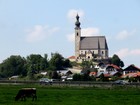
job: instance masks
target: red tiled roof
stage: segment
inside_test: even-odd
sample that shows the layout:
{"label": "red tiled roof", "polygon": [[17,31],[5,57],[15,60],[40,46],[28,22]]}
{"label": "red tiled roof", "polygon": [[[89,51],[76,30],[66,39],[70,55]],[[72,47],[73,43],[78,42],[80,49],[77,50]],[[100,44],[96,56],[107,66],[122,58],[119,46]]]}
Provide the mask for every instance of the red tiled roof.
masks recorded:
{"label": "red tiled roof", "polygon": [[98,73],[94,72],[90,72],[90,75],[96,75]]}
{"label": "red tiled roof", "polygon": [[127,74],[122,76],[122,78],[129,77],[140,77],[140,72],[136,72],[138,73],[129,73]]}
{"label": "red tiled roof", "polygon": [[105,76],[103,77],[108,77],[112,76],[108,73],[103,75]]}
{"label": "red tiled roof", "polygon": [[75,56],[71,56],[67,59],[75,59]]}
{"label": "red tiled roof", "polygon": [[108,64],[108,66],[111,66],[115,68],[116,69],[120,70],[121,68],[116,65],[112,64]]}

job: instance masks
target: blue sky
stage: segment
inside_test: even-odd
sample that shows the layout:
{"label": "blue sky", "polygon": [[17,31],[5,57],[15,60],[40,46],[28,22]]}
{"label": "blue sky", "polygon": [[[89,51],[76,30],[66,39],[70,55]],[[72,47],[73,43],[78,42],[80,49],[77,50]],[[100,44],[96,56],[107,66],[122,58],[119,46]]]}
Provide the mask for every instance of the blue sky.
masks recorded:
{"label": "blue sky", "polygon": [[114,54],[118,54],[120,58],[124,61],[126,67],[131,64],[135,64],[136,66],[140,67],[140,44],[139,46],[140,38],[140,0],[0,0],[0,58],[0,62],[7,58],[11,55],[20,55],[25,57],[31,54],[40,54],[43,56],[46,52],[49,56],[53,52],[58,52],[64,56],[64,57],[68,57],[74,54],[74,29],[75,17],[77,13],[80,15],[80,19],[82,31],[82,36],[101,35],[105,35],[107,39],[109,50],[109,56],[112,56]]}

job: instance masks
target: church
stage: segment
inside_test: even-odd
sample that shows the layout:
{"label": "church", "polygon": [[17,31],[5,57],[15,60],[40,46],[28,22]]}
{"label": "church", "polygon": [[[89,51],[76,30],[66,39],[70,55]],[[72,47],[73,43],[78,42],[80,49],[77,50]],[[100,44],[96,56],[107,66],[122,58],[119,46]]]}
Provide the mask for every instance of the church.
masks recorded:
{"label": "church", "polygon": [[79,62],[79,63],[83,61],[97,60],[101,60],[108,59],[109,52],[107,43],[106,38],[105,36],[92,36],[88,37],[85,35],[86,36],[82,35],[81,37],[81,30],[79,18],[80,18],[78,14],[77,14],[76,18],[75,27],[75,61]]}

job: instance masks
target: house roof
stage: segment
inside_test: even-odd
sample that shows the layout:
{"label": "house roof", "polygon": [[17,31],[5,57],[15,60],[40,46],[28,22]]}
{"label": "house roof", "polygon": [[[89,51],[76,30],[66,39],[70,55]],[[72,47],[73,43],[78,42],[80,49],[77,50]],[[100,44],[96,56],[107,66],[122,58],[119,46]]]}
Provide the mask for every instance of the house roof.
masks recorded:
{"label": "house roof", "polygon": [[107,66],[109,66],[107,68],[111,66],[112,67],[116,69],[117,70],[121,70],[121,68],[116,65],[112,64],[108,64]]}
{"label": "house roof", "polygon": [[93,76],[97,75],[97,72],[90,72],[89,76],[90,75],[94,75]]}
{"label": "house roof", "polygon": [[132,64],[132,65],[129,66],[124,69],[124,71],[140,71],[140,68],[139,68]]}
{"label": "house roof", "polygon": [[136,72],[138,73],[129,73],[125,75],[122,76],[122,78],[131,77],[140,77],[140,72]]}
{"label": "house roof", "polygon": [[103,77],[111,77],[111,74],[107,73],[103,75],[105,76]]}
{"label": "house roof", "polygon": [[67,59],[75,59],[75,56],[71,56]]}
{"label": "house roof", "polygon": [[101,72],[97,73],[97,76],[95,77],[100,77],[103,73],[104,77],[111,77],[111,74],[110,74],[106,72]]}
{"label": "house roof", "polygon": [[94,48],[94,50],[98,49],[96,50],[101,49],[106,50],[104,49],[108,50],[108,47],[105,36],[93,36],[91,37],[81,37],[80,41],[81,39],[80,44],[80,49],[83,50],[93,50]]}
{"label": "house roof", "polygon": [[115,75],[120,72],[117,71],[115,71],[110,73],[106,72],[101,72],[97,73],[97,77],[101,76],[101,74],[103,74],[105,78],[106,77],[110,77]]}

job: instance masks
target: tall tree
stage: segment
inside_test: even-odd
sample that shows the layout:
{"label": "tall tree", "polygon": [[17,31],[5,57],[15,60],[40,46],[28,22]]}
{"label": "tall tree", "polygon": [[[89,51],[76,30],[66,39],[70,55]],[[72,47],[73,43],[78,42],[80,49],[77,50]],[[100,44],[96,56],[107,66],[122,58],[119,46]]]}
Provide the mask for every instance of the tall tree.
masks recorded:
{"label": "tall tree", "polygon": [[41,71],[39,70],[45,70],[48,66],[47,55],[46,53],[44,58],[39,54],[32,54],[29,56],[27,56],[28,69],[28,71],[30,67],[35,71],[38,73]]}
{"label": "tall tree", "polygon": [[25,59],[20,56],[17,56],[13,55],[11,56],[5,60],[0,64],[0,71],[1,75],[3,75],[5,77],[9,77],[15,75],[21,75],[25,76],[27,73],[26,68],[25,70],[25,66],[26,62]]}
{"label": "tall tree", "polygon": [[58,71],[53,71],[52,73],[52,77],[50,78],[55,79],[60,79],[62,77],[56,72]]}
{"label": "tall tree", "polygon": [[52,56],[49,62],[50,69],[54,70],[58,70],[63,69],[64,58],[63,58],[61,54],[57,53],[53,53],[55,54],[52,54]]}
{"label": "tall tree", "polygon": [[119,55],[114,54],[112,58],[111,59],[111,63],[116,65],[120,67],[124,67],[124,62],[117,56]]}
{"label": "tall tree", "polygon": [[33,79],[34,78],[34,74],[38,73],[43,70],[43,71],[47,69],[48,67],[48,56],[46,53],[43,58],[40,54],[32,54],[28,56],[27,57],[27,67],[28,75],[29,79]]}
{"label": "tall tree", "polygon": [[63,65],[65,68],[70,67],[72,67],[71,63],[69,59],[65,59]]}

